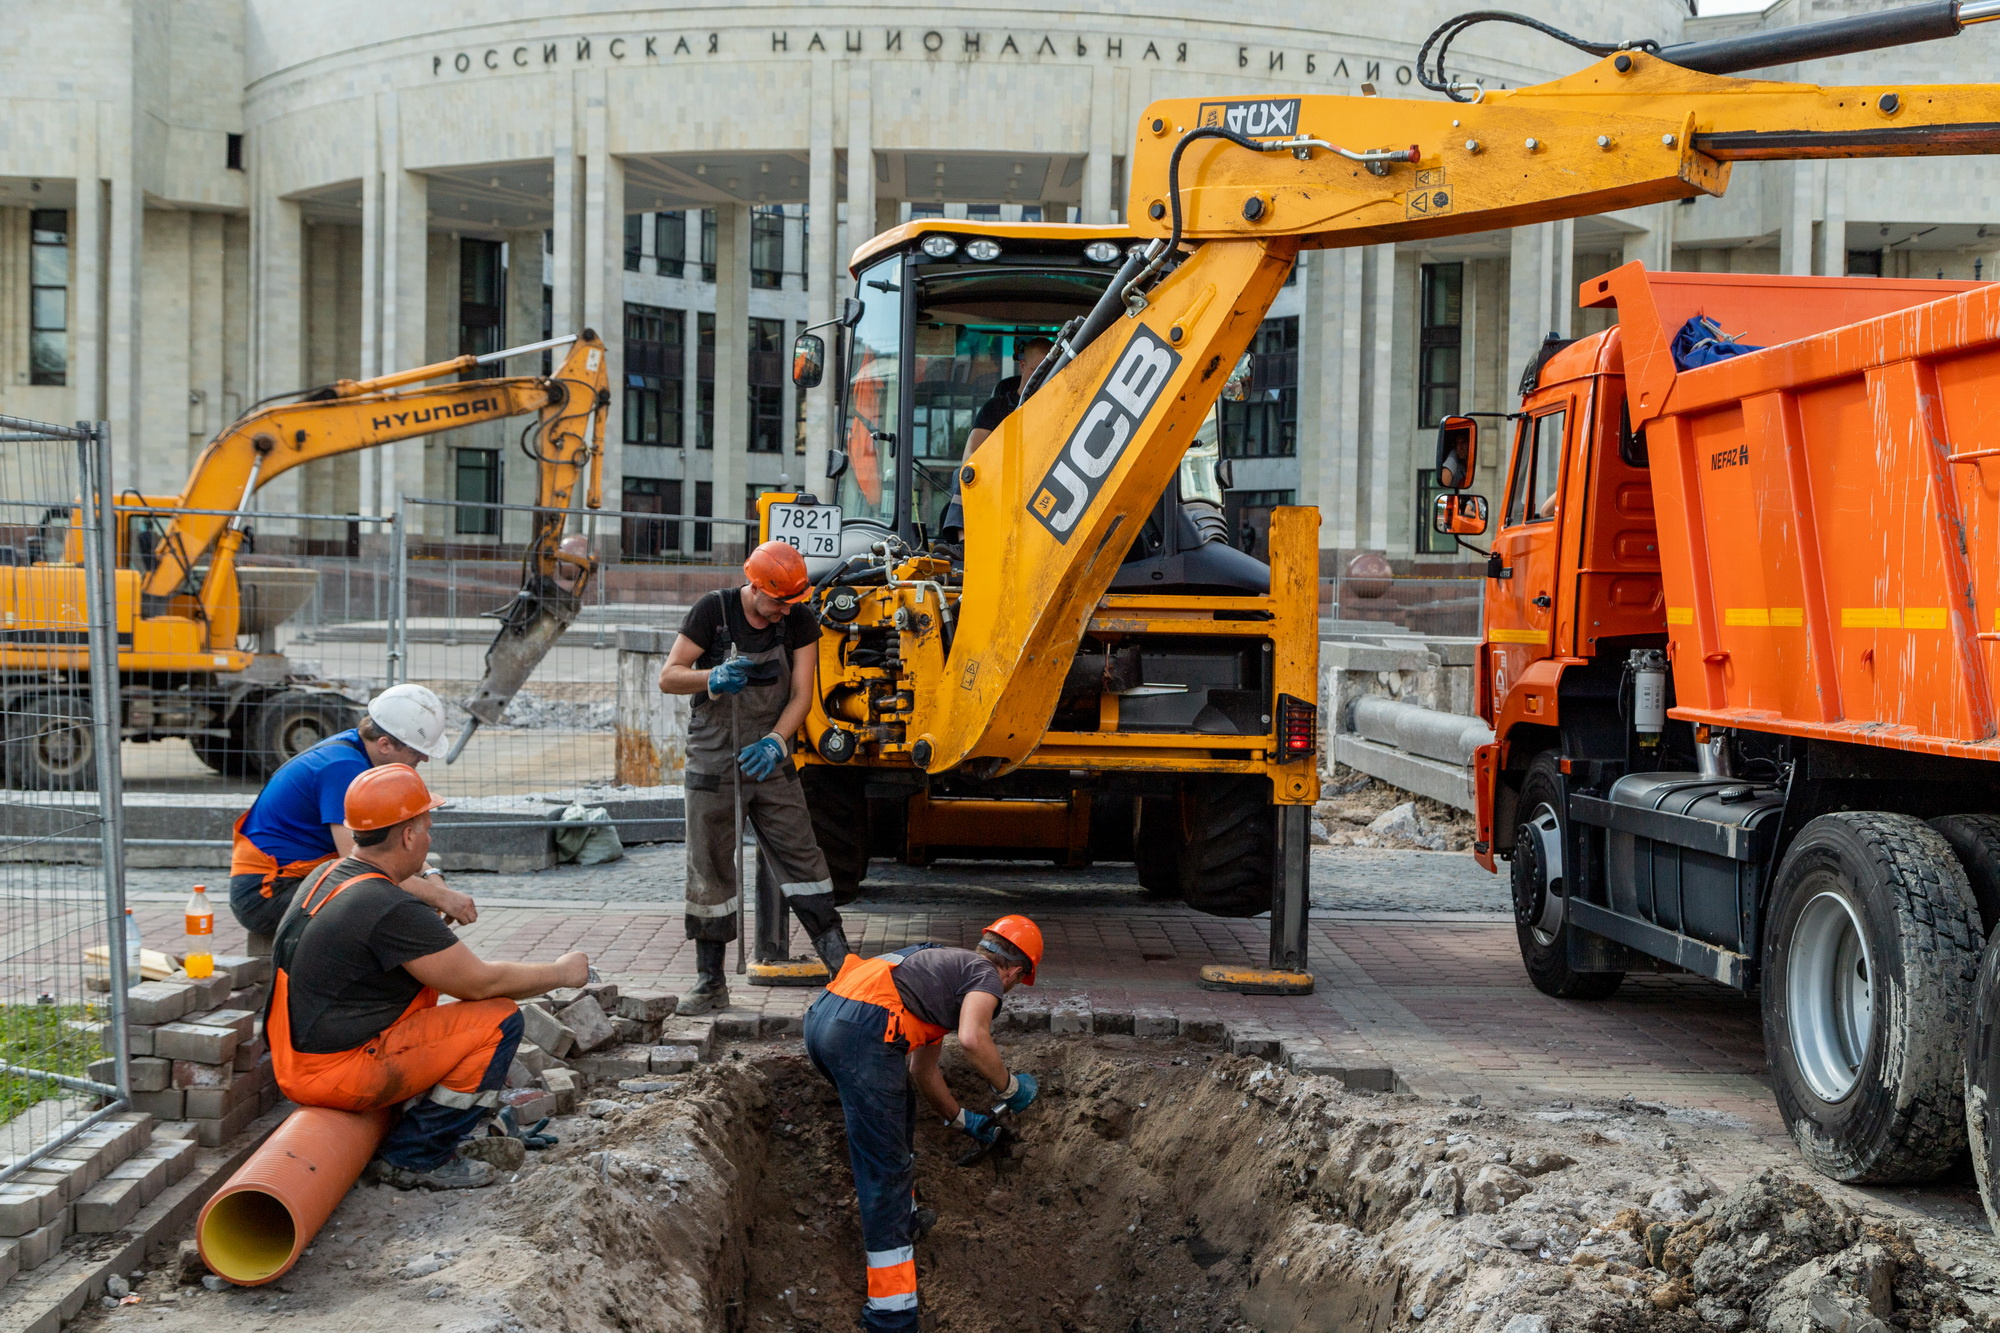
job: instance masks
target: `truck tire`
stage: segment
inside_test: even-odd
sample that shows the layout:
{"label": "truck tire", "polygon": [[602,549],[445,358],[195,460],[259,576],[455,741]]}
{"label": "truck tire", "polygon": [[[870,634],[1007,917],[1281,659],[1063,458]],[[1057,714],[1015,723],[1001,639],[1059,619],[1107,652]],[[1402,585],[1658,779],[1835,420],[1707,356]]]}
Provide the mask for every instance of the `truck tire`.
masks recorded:
{"label": "truck tire", "polygon": [[858,898],[867,872],[871,849],[870,808],[865,793],[865,775],[811,764],[800,773],[816,839],[828,865],[836,904],[843,906]]}
{"label": "truck tire", "polygon": [[1978,910],[1982,935],[1990,935],[2000,922],[2000,814],[1960,814],[1937,818],[1928,822],[1950,844],[1966,874]]}
{"label": "truck tire", "polygon": [[1978,1190],[1992,1229],[2000,1235],[2000,1211],[1996,1211],[1995,1189],[2000,1186],[2000,1095],[2000,1028],[2000,932],[1995,932],[1985,947],[1976,985],[1977,997],[1966,1053],[1962,1089],[1966,1112],[1966,1129]]}
{"label": "truck tire", "polygon": [[1609,998],[1623,984],[1623,972],[1580,972],[1570,966],[1570,925],[1566,909],[1567,885],[1563,867],[1568,825],[1557,754],[1545,751],[1534,758],[1521,785],[1517,808],[1521,815],[1510,860],[1510,877],[1519,949],[1530,981],[1543,993],[1556,998],[1594,1001]]}
{"label": "truck tire", "polygon": [[1184,836],[1179,815],[1179,801],[1172,797],[1141,797],[1136,803],[1133,857],[1139,885],[1150,899],[1177,900],[1181,897],[1180,863]]}
{"label": "truck tire", "polygon": [[1192,909],[1223,917],[1252,917],[1271,909],[1273,864],[1276,824],[1269,780],[1245,775],[1230,775],[1188,780],[1181,804],[1183,839],[1178,860],[1180,896]]}
{"label": "truck tire", "polygon": [[1949,1168],[1966,1145],[1963,1076],[1982,945],[1975,900],[1958,860],[1943,835],[1912,816],[1878,812],[1844,812],[1818,817],[1801,830],[1776,873],[1767,921],[1762,981],[1763,1027],[1776,1100],[1789,1131],[1809,1165],[1849,1184],[1927,1181]]}
{"label": "truck tire", "polygon": [[81,791],[97,789],[95,737],[88,698],[80,693],[62,692],[27,696],[11,702],[6,723],[5,764],[8,786],[19,790]]}
{"label": "truck tire", "polygon": [[254,707],[239,709],[229,725],[227,737],[193,733],[188,738],[191,746],[200,760],[218,774],[227,777],[244,777],[255,771],[250,741],[243,733],[243,721],[254,711]]}
{"label": "truck tire", "polygon": [[281,692],[258,704],[253,718],[245,726],[256,739],[249,760],[263,776],[267,777],[289,760],[356,723],[349,720],[350,709],[328,696],[294,690]]}

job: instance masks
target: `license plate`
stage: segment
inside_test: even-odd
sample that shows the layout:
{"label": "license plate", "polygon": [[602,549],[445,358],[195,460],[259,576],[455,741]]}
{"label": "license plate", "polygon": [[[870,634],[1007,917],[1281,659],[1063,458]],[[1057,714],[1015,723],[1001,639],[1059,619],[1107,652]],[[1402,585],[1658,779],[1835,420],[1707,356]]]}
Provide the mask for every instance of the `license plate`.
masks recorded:
{"label": "license plate", "polygon": [[840,507],[832,505],[807,505],[792,503],[775,503],[769,506],[769,537],[792,545],[808,558],[830,558],[838,555],[842,513]]}

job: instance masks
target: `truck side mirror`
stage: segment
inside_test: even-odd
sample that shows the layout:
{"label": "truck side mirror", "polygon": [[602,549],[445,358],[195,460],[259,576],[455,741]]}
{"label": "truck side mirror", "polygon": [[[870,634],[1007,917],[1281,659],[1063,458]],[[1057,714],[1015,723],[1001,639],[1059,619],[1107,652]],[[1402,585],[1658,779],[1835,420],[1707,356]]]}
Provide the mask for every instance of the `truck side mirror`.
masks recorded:
{"label": "truck side mirror", "polygon": [[1228,459],[1217,459],[1214,470],[1217,483],[1221,489],[1226,491],[1233,488],[1233,462]]}
{"label": "truck side mirror", "polygon": [[817,387],[823,379],[825,355],[825,342],[818,334],[802,333],[795,340],[792,363],[792,380],[799,390],[809,390]]}
{"label": "truck side mirror", "polygon": [[1436,466],[1439,485],[1448,490],[1461,490],[1469,484],[1476,468],[1478,427],[1473,419],[1461,416],[1447,416],[1438,424]]}
{"label": "truck side mirror", "polygon": [[837,480],[845,473],[849,465],[849,456],[844,450],[830,450],[827,455],[825,466],[825,475],[828,480]]}
{"label": "truck side mirror", "polygon": [[1489,519],[1487,498],[1481,495],[1446,492],[1436,496],[1433,503],[1432,523],[1435,533],[1457,537],[1481,535],[1486,532]]}
{"label": "truck side mirror", "polygon": [[841,313],[837,322],[845,328],[851,329],[858,325],[863,312],[863,303],[853,297],[846,297],[842,299]]}

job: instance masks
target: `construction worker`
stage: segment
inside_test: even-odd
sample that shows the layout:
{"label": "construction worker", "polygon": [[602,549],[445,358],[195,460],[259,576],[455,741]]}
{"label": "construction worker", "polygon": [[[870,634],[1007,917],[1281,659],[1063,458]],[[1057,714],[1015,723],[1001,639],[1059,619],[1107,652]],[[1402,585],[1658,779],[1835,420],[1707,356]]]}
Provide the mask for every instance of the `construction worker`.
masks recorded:
{"label": "construction worker", "polygon": [[[343,802],[350,783],[376,765],[422,763],[443,744],[446,715],[444,705],[434,692],[419,684],[391,686],[373,699],[360,726],[329,737],[286,762],[272,775],[255,801],[235,825],[230,884],[230,909],[248,932],[273,936],[299,882],[318,865],[353,852],[354,841],[342,822]],[[419,867],[407,890],[457,923],[471,924],[477,916],[471,897],[447,888],[436,869]]]}
{"label": "construction worker", "polygon": [[[1019,984],[1033,985],[1044,950],[1041,931],[1028,917],[1008,914],[987,927],[974,951],[923,943],[867,960],[852,956],[805,1017],[805,1046],[816,1068],[839,1090],[859,1207],[867,1269],[867,1297],[860,1323],[867,1329],[901,1333],[919,1328],[913,1243],[935,1218],[915,1205],[913,1159],[916,1092],[945,1122],[988,1148],[999,1140],[998,1114],[1024,1110],[1039,1093],[1033,1075],[1009,1072],[995,1048],[990,1027],[1004,994]],[[966,1061],[996,1090],[997,1104],[987,1113],[964,1107],[955,1100],[938,1066],[943,1036],[955,1030]]]}
{"label": "construction worker", "polygon": [[[549,963],[487,962],[474,954],[437,915],[406,888],[429,853],[431,812],[442,805],[410,766],[385,763],[356,776],[344,798],[343,817],[355,840],[351,854],[308,877],[281,922],[274,948],[275,977],[266,1026],[276,1078],[283,1093],[296,1103],[362,1112],[409,1103],[380,1146],[369,1172],[375,1180],[401,1188],[478,1188],[496,1180],[495,1163],[518,1167],[526,1146],[518,1133],[472,1137],[485,1121],[496,1121],[500,1094],[524,1028],[515,1000],[588,981],[588,958],[576,951]],[[438,1005],[440,993],[460,1002]]]}
{"label": "construction worker", "polygon": [[679,1003],[680,1014],[700,1014],[729,1005],[724,969],[727,944],[737,938],[740,894],[736,880],[737,800],[755,830],[759,852],[832,976],[849,953],[827,864],[818,844],[790,750],[809,707],[817,657],[818,620],[803,603],[813,590],[800,552],[782,541],[768,541],[755,548],[744,563],[745,585],[706,594],[691,607],[658,678],[664,693],[693,696],[688,733],[686,788],[686,931],[696,946],[697,984]]}

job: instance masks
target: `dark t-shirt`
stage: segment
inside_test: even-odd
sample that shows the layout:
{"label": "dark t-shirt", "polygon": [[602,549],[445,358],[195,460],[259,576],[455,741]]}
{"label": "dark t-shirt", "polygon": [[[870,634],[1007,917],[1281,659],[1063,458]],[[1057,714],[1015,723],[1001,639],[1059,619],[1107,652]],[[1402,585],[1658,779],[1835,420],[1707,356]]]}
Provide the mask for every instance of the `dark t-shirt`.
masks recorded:
{"label": "dark t-shirt", "polygon": [[817,617],[808,604],[794,605],[780,621],[761,629],[752,627],[742,608],[740,589],[733,588],[704,594],[691,608],[679,632],[703,650],[695,665],[699,669],[711,668],[726,659],[731,642],[742,655],[765,652],[780,644],[792,651],[814,644],[821,630]]}
{"label": "dark t-shirt", "polygon": [[[304,924],[287,966],[292,1047],[300,1052],[329,1055],[363,1046],[394,1022],[424,987],[402,965],[452,947],[458,939],[433,910],[378,873],[340,892]],[[335,866],[326,882],[329,889],[375,868],[350,858]]]}
{"label": "dark t-shirt", "polygon": [[996,386],[993,395],[978,411],[972,429],[995,430],[1005,417],[1018,407],[1021,377],[1015,376],[1001,380]]}
{"label": "dark t-shirt", "polygon": [[956,1032],[965,995],[981,991],[1000,999],[1005,991],[995,965],[971,950],[946,946],[921,948],[891,970],[891,977],[905,1006],[919,1019]]}

